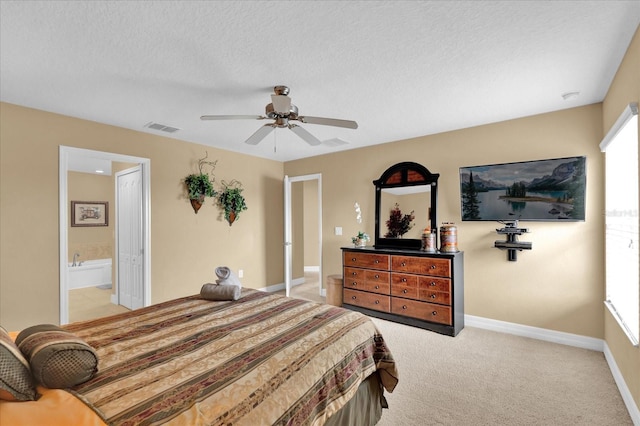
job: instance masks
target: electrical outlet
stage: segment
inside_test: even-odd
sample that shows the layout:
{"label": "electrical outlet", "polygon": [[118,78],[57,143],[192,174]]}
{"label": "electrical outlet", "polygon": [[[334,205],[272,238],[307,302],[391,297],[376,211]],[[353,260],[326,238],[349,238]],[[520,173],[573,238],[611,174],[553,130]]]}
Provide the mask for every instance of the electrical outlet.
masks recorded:
{"label": "electrical outlet", "polygon": [[243,271],[244,270],[240,269],[238,271],[238,278],[243,278]]}
{"label": "electrical outlet", "polygon": [[334,233],[337,237],[338,236],[342,235],[342,227],[335,227],[334,229]]}

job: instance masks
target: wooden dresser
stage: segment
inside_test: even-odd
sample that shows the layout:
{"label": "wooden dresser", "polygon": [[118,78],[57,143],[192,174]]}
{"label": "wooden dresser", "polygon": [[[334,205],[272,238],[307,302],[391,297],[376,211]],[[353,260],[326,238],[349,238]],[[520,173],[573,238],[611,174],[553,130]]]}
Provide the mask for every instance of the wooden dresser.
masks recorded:
{"label": "wooden dresser", "polygon": [[427,253],[419,250],[397,249],[379,249],[369,247],[365,248],[343,248],[343,307],[361,312],[367,315],[422,328],[452,336],[456,336],[464,326],[464,295],[463,252],[451,253]]}

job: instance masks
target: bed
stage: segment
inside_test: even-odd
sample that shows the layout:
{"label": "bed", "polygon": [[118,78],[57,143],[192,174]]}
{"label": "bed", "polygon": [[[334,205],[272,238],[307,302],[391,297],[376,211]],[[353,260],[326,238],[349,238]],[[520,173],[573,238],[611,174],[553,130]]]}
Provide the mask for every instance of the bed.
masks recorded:
{"label": "bed", "polygon": [[14,402],[0,401],[0,419],[8,425],[59,424],[110,425],[157,424],[194,425],[373,425],[380,419],[382,408],[386,406],[384,391],[392,392],[398,382],[398,374],[393,357],[374,323],[365,315],[334,306],[285,297],[252,289],[243,289],[240,299],[233,301],[210,301],[196,295],[173,300],[118,315],[66,325],[62,328],[90,345],[98,356],[98,371],[90,380],[68,389],[49,389],[38,385],[38,401]]}

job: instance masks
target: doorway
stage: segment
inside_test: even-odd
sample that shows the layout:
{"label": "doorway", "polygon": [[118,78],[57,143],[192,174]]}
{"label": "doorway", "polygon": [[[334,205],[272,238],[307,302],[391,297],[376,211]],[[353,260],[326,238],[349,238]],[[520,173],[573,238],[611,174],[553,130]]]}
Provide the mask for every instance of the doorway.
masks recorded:
{"label": "doorway", "polygon": [[[140,260],[140,268],[142,272],[141,288],[140,292],[143,306],[149,306],[151,299],[150,262],[151,257],[150,248],[150,160],[145,158],[64,146],[60,146],[59,155],[59,236],[60,240],[59,259],[60,281],[60,324],[67,324],[69,320],[69,272],[68,265],[69,247],[70,205],[68,197],[68,172],[74,168],[76,164],[80,164],[84,167],[91,165],[95,162],[102,163],[106,162],[110,164],[116,162],[137,164],[141,172],[141,203],[139,211],[140,235],[141,239]],[[114,263],[118,265],[118,253],[116,249]],[[116,216],[117,217],[118,202],[116,203]],[[117,267],[113,277],[117,276]],[[117,232],[115,237],[117,246]]]}
{"label": "doorway", "polygon": [[322,285],[322,184],[321,173],[294,177],[285,176],[284,183],[284,199],[285,225],[284,248],[285,292],[286,297],[291,295],[294,267],[297,271],[302,264],[303,273],[297,272],[304,276],[306,272],[312,271],[313,275],[317,275],[317,289],[318,295],[323,296]]}

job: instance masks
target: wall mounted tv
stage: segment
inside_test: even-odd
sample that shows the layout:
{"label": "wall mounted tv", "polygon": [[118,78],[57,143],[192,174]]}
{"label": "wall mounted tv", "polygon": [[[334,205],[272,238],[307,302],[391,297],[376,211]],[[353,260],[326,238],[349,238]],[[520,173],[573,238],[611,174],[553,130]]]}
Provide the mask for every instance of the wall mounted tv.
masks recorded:
{"label": "wall mounted tv", "polygon": [[543,221],[556,222],[585,220],[586,169],[586,156],[552,159],[465,167],[460,168],[461,213],[463,221],[495,221],[502,222],[525,221]]}

